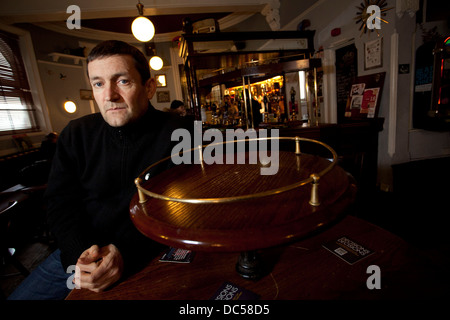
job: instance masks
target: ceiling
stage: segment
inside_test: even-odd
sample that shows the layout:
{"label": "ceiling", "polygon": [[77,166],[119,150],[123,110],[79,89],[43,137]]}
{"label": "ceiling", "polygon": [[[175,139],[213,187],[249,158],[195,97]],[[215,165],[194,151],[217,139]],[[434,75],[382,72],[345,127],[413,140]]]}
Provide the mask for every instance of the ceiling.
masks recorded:
{"label": "ceiling", "polygon": [[[194,21],[210,18],[216,19],[219,23],[221,30],[242,22],[253,15],[261,13],[264,8],[269,7],[274,3],[279,6],[279,0],[146,0],[38,0],[17,0],[13,1],[0,1],[0,23],[11,25],[25,23],[31,23],[54,31],[74,35],[76,32],[79,37],[97,40],[103,40],[111,37],[111,33],[116,34],[119,40],[132,41],[131,28],[131,23],[138,14],[137,5],[140,1],[144,6],[144,15],[154,23],[156,32],[155,41],[169,41],[182,33],[182,22],[184,18],[189,18]],[[69,30],[66,25],[66,20],[72,15],[73,11],[67,12],[70,5],[77,5],[80,9],[82,30]]]}
{"label": "ceiling", "polygon": [[[218,20],[231,14],[231,12],[227,12],[223,13],[218,13],[183,14],[173,15],[146,16],[151,20],[155,27],[155,32],[160,34],[176,32],[182,30],[182,22],[184,18],[188,18],[192,21],[196,21],[211,18]],[[130,26],[135,18],[135,15],[130,17],[105,18],[99,19],[82,19],[81,24],[84,27],[97,30],[127,34],[131,34]]]}
{"label": "ceiling", "polygon": [[[323,30],[332,27],[342,27],[342,23],[330,25],[331,21],[344,12],[349,12],[349,8],[354,8],[355,0],[206,0],[15,0],[11,1],[0,0],[0,23],[8,25],[33,24],[46,29],[83,39],[99,41],[115,39],[133,43],[139,42],[131,35],[131,21],[138,16],[138,10],[136,6],[139,2],[144,5],[144,16],[149,17],[155,26],[156,32],[153,42],[171,42],[182,34],[182,24],[183,18],[189,18],[193,21],[208,18],[216,19],[220,31],[259,31],[296,30],[301,22],[306,19],[311,20],[309,30]],[[68,29],[66,22],[74,13],[67,8],[74,5],[80,9],[81,23],[81,29]],[[354,26],[353,16],[346,15],[344,24]],[[270,41],[262,49],[269,50]],[[318,39],[317,32],[314,40]]]}

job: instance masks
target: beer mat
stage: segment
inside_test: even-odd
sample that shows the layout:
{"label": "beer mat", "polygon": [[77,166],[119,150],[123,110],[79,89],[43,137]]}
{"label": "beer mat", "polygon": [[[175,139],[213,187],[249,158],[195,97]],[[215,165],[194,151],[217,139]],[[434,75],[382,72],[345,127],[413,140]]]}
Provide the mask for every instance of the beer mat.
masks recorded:
{"label": "beer mat", "polygon": [[159,260],[161,262],[165,262],[184,263],[189,263],[193,260],[195,253],[190,250],[180,249],[171,247],[163,254]]}
{"label": "beer mat", "polygon": [[234,284],[230,282],[226,281],[219,288],[215,293],[209,300],[259,300],[260,296],[253,292]]}
{"label": "beer mat", "polygon": [[348,263],[352,265],[353,264],[370,255],[375,252],[354,241],[345,236],[342,236],[336,240],[328,242],[322,245],[326,249],[335,255]]}

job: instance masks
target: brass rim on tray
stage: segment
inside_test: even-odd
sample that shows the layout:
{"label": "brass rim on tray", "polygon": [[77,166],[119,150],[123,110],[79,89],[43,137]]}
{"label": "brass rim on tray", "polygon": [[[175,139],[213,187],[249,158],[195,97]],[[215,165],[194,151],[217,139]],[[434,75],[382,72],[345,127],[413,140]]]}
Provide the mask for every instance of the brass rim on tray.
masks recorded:
{"label": "brass rim on tray", "polygon": [[[176,198],[163,195],[152,192],[144,188],[141,184],[143,175],[152,168],[170,159],[174,154],[160,160],[146,168],[135,180],[135,182],[138,192],[139,202],[144,204],[147,200],[147,196],[162,200],[196,204],[219,203],[227,203],[240,201],[264,197],[282,193],[305,185],[311,183],[311,196],[309,204],[313,206],[319,206],[320,202],[318,194],[319,179],[332,170],[336,164],[338,156],[334,149],[325,143],[312,139],[297,137],[266,137],[262,138],[257,138],[228,141],[221,142],[204,145],[192,148],[186,152],[191,152],[200,148],[222,144],[255,141],[278,139],[279,140],[294,140],[296,144],[295,147],[295,155],[301,155],[300,146],[300,141],[312,142],[321,145],[330,151],[333,157],[328,166],[320,172],[310,174],[309,178],[300,181],[286,186],[257,193],[238,196],[218,198]],[[202,164],[203,166],[203,160],[201,157]]]}

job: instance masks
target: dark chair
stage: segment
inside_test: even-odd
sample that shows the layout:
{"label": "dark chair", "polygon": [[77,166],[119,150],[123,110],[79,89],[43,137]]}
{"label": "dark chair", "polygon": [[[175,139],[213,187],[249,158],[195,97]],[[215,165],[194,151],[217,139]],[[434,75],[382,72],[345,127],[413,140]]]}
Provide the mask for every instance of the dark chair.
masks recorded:
{"label": "dark chair", "polygon": [[11,221],[17,211],[19,207],[19,201],[14,200],[9,202],[5,209],[0,211],[0,251],[2,262],[5,266],[9,264],[13,265],[19,272],[10,274],[2,275],[3,277],[17,275],[21,274],[26,277],[29,273],[28,269],[24,267],[22,263],[18,260],[14,254],[15,249],[9,247],[10,229]]}

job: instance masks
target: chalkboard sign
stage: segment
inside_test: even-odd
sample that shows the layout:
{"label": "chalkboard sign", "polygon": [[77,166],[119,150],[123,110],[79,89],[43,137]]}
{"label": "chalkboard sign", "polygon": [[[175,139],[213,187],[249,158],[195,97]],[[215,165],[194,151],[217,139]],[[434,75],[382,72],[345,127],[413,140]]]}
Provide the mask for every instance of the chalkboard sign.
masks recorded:
{"label": "chalkboard sign", "polygon": [[358,73],[357,70],[357,50],[356,45],[352,44],[341,48],[337,49],[335,53],[336,59],[336,78],[337,100],[337,107],[338,123],[341,123],[345,121],[345,112],[349,95],[350,90],[355,78],[356,78]]}

